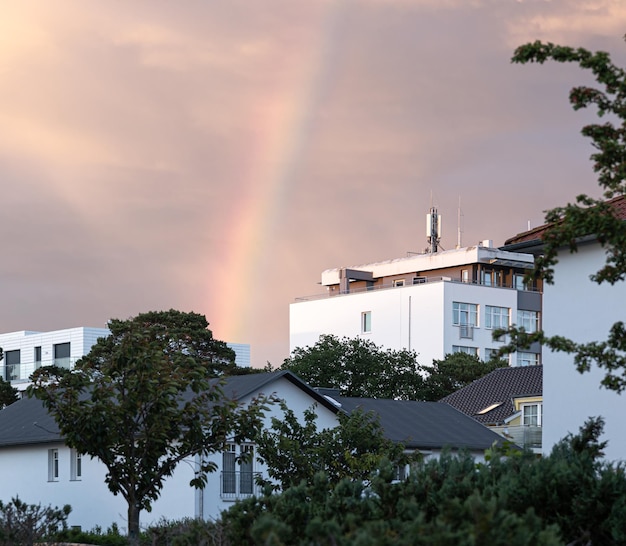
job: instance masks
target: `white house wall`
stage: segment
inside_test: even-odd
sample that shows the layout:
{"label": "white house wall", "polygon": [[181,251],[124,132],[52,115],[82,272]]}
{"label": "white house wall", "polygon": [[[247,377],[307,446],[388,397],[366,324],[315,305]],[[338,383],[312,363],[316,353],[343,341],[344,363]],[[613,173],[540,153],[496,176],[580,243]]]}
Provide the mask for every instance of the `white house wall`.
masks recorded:
{"label": "white house wall", "polygon": [[[509,307],[513,323],[516,319],[517,309],[517,291],[513,289],[490,287],[466,283],[446,281],[432,281],[426,283],[392,288],[380,289],[293,303],[290,307],[290,350],[314,345],[322,334],[330,334],[340,337],[368,339],[380,346],[393,350],[410,349],[418,353],[418,361],[423,365],[430,365],[434,359],[441,359],[447,354],[453,352],[454,345],[476,347],[482,359],[485,348],[497,348],[502,344],[492,341],[491,330],[484,328],[483,315],[485,305]],[[478,304],[479,308],[479,327],[474,329],[474,339],[460,339],[458,326],[453,325],[453,301]],[[371,311],[371,333],[361,332],[361,314]]]}
{"label": "white house wall", "polygon": [[[222,469],[222,453],[217,453],[211,458],[218,466],[218,470],[208,475],[207,484],[204,490],[195,491],[196,503],[196,516],[202,515],[206,519],[213,519],[218,517],[220,513],[233,505],[234,500],[223,500],[220,496],[220,473]],[[273,382],[263,394],[268,396],[275,394],[284,401],[291,410],[303,421],[303,412],[313,406],[314,400],[308,396],[299,388],[285,378],[281,378]],[[335,427],[338,423],[336,414],[324,406],[317,405],[316,409],[318,430]],[[265,414],[264,426],[270,429],[272,417],[282,419],[283,413],[278,404],[273,404]],[[267,479],[267,468],[256,459],[253,464],[253,472],[259,472]],[[251,402],[251,397],[244,401],[245,406]]]}
{"label": "white house wall", "polygon": [[[612,286],[607,284],[599,285],[589,280],[589,275],[597,271],[605,261],[606,255],[598,244],[581,245],[577,254],[561,253],[555,269],[555,284],[544,286],[544,330],[549,335],[564,335],[577,342],[600,341],[606,340],[610,328],[615,322],[624,320],[624,304],[626,297],[626,286],[623,281]],[[555,443],[569,433],[576,433],[581,425],[591,416],[601,416],[605,418],[605,439],[609,441],[605,454],[609,460],[626,460],[626,434],[624,430],[624,416],[626,412],[626,394],[619,395],[600,387],[604,372],[596,367],[589,373],[579,374],[574,367],[572,354],[550,352],[544,347],[543,406],[544,410],[543,433],[543,448],[548,453]]]}

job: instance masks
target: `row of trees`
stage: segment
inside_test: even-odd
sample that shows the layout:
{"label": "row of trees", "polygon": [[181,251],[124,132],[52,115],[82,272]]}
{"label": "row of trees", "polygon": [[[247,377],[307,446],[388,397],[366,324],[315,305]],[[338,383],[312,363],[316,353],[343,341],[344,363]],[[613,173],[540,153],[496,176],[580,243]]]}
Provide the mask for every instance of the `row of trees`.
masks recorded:
{"label": "row of trees", "polygon": [[495,359],[484,363],[476,356],[463,353],[448,354],[444,359],[432,361],[432,365],[420,365],[417,360],[417,352],[405,349],[395,350],[379,347],[370,340],[359,338],[341,338],[331,335],[323,335],[315,345],[295,349],[290,357],[284,361],[281,369],[290,370],[312,386],[338,389],[341,396],[436,401],[476,380],[497,368],[508,365],[505,361]]}

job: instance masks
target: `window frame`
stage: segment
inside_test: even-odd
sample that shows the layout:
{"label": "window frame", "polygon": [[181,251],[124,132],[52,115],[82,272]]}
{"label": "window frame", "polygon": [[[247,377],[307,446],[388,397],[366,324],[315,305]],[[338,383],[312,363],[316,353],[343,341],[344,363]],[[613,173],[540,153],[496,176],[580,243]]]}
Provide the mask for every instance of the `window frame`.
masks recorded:
{"label": "window frame", "polygon": [[[510,323],[510,308],[506,307],[487,305],[485,305],[484,318],[484,327],[487,329],[496,329],[500,328],[505,329],[509,327]],[[502,310],[506,311],[506,315],[505,317],[506,324],[502,324],[502,317],[503,319]],[[497,316],[498,320],[494,321]],[[495,323],[499,323],[496,325]]]}
{"label": "window frame", "polygon": [[530,333],[534,333],[540,330],[540,313],[537,311],[518,309],[517,314],[517,326],[524,328],[526,332]]}
{"label": "window frame", "polygon": [[372,329],[372,311],[365,311],[361,313],[361,334],[366,334],[371,333]]}
{"label": "window frame", "polygon": [[[543,414],[542,403],[540,402],[530,402],[528,403],[524,403],[520,405],[520,409],[522,413],[521,420],[523,426],[535,426],[542,427]],[[531,408],[535,408],[536,410],[535,414],[527,414],[526,410]],[[527,417],[532,418],[536,421],[535,423],[527,422]]]}
{"label": "window frame", "polygon": [[48,450],[48,482],[59,482],[59,452],[58,448],[52,448]]}
{"label": "window frame", "polygon": [[70,481],[81,481],[82,477],[82,456],[77,450],[72,448],[70,451]]}
{"label": "window frame", "polygon": [[479,357],[479,348],[477,347],[467,346],[453,345],[452,348],[452,352],[455,353],[463,353],[468,354]]}
{"label": "window frame", "polygon": [[[453,326],[471,326],[475,328],[479,328],[479,308],[478,304],[473,303],[453,301]],[[462,317],[466,317],[467,322],[462,321]]]}
{"label": "window frame", "polygon": [[539,353],[535,353],[526,351],[517,351],[516,356],[516,366],[520,367],[525,366],[540,365],[540,357]]}

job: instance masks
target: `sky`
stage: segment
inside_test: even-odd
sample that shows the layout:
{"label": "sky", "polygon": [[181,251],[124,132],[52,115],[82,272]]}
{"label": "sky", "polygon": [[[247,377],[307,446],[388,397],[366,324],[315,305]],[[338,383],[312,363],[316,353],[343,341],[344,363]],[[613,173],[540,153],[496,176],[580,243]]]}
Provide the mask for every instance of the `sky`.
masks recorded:
{"label": "sky", "polygon": [[216,339],[251,345],[252,366],[280,365],[289,352],[289,305],[298,297],[321,293],[320,274],[326,269],[398,258],[426,248],[425,217],[432,204],[443,218],[442,248],[453,249],[460,236],[463,247],[491,238],[497,246],[511,236],[542,223],[544,210],[571,201],[581,192],[599,195],[589,156],[593,150],[579,128],[595,119],[592,112],[574,112],[567,101],[570,87],[594,81],[575,65],[514,65],[509,62],[516,46],[537,39],[610,52],[617,65],[626,65],[626,2],[619,0],[207,0],[108,2],[91,0],[3,0],[0,23],[0,175],[2,215],[0,274],[0,331],[51,330],[80,326],[104,326],[109,318],[125,319],[145,311],[174,309],[205,314]]}

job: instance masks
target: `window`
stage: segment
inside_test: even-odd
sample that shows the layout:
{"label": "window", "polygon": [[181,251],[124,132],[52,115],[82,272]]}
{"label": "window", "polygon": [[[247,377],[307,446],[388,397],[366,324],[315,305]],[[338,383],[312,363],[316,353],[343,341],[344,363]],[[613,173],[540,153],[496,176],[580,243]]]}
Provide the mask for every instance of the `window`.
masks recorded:
{"label": "window", "polygon": [[222,462],[221,497],[224,498],[236,499],[254,494],[254,474],[253,470],[254,460],[254,447],[251,445],[238,445],[230,442],[223,453]]}
{"label": "window", "polygon": [[405,280],[403,279],[396,279],[392,281],[394,287],[400,287],[405,285]]}
{"label": "window", "polygon": [[48,449],[48,482],[58,481],[59,475],[59,470],[58,449]]}
{"label": "window", "polygon": [[502,276],[501,271],[491,270],[482,270],[481,273],[481,280],[483,285],[488,286],[502,286]]}
{"label": "window", "polygon": [[70,368],[70,342],[57,344],[53,345],[54,353],[54,365],[60,367],[68,369]]}
{"label": "window", "polygon": [[38,347],[34,347],[34,365],[35,369],[37,369],[41,367],[42,353],[41,348],[42,350],[41,346],[36,346]]}
{"label": "window", "polygon": [[464,353],[476,356],[478,356],[478,348],[476,347],[462,346],[453,345],[452,349],[454,354],[455,353]]}
{"label": "window", "polygon": [[523,425],[528,426],[542,426],[542,404],[537,403],[533,404],[522,404],[522,419]]}
{"label": "window", "polygon": [[453,325],[461,325],[478,326],[478,305],[476,304],[457,302],[453,302]]}
{"label": "window", "polygon": [[366,311],[368,312],[362,312],[361,315],[361,333],[367,333],[371,332],[371,311]]}
{"label": "window", "polygon": [[465,283],[468,283],[469,281],[469,270],[465,269],[466,270],[461,270],[461,281]]}
{"label": "window", "polygon": [[74,481],[80,480],[82,477],[82,458],[81,454],[74,449],[71,449],[70,456],[71,454],[70,465],[70,479]]}
{"label": "window", "polygon": [[5,379],[8,381],[19,379],[20,375],[20,350],[5,351]]}
{"label": "window", "polygon": [[522,366],[539,365],[539,354],[535,353],[523,352],[517,352],[517,366]]}
{"label": "window", "polygon": [[492,306],[485,306],[485,311],[484,322],[485,328],[492,329],[503,328],[508,328],[509,324],[509,308]]}
{"label": "window", "polygon": [[524,328],[528,333],[537,332],[539,328],[539,313],[536,311],[518,310],[517,315],[517,325]]}
{"label": "window", "polygon": [[528,285],[524,282],[524,275],[522,274],[515,274],[513,278],[513,287],[517,290],[527,290],[529,289]]}

